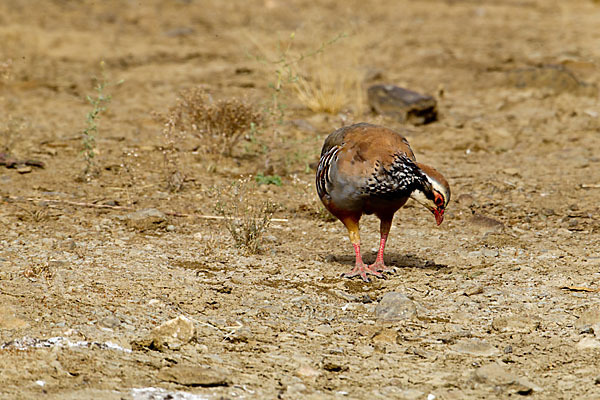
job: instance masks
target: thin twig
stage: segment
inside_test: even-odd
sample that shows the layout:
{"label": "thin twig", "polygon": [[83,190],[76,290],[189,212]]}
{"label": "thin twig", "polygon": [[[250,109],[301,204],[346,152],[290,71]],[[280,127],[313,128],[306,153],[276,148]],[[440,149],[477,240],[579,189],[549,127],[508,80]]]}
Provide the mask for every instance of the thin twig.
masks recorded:
{"label": "thin twig", "polygon": [[4,197],[14,201],[21,201],[21,200],[34,202],[38,202],[59,203],[77,206],[85,207],[100,208],[104,208],[122,210],[134,210],[134,208],[125,206],[119,206],[103,204],[99,204],[84,202],[78,202],[66,200],[53,199],[33,198],[26,198],[20,199],[17,197],[9,196]]}
{"label": "thin twig", "polygon": [[600,184],[582,184],[581,187],[584,188],[600,188]]}
{"label": "thin twig", "polygon": [[[237,219],[223,216],[207,215],[192,215],[198,218],[205,219],[218,220],[233,219]],[[270,221],[275,222],[288,222],[289,220],[285,218],[271,218]]]}

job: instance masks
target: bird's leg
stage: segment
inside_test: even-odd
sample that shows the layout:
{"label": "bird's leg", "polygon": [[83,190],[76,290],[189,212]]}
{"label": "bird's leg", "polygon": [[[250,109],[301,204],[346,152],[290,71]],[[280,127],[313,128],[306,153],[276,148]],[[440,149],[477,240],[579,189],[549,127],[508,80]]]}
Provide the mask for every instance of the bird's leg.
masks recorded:
{"label": "bird's leg", "polygon": [[392,222],[392,217],[383,218],[382,216],[380,226],[380,236],[381,234],[380,244],[376,260],[376,262],[369,266],[370,271],[383,272],[388,272],[394,270],[384,265],[384,261],[383,259],[385,247],[389,232],[391,228]]}
{"label": "bird's leg", "polygon": [[367,275],[373,275],[379,277],[384,277],[380,272],[371,269],[363,262],[360,250],[359,222],[357,218],[347,218],[342,221],[348,229],[350,239],[354,248],[356,257],[355,266],[350,272],[342,275],[343,277],[350,278],[360,276],[365,282],[369,282],[370,280]]}

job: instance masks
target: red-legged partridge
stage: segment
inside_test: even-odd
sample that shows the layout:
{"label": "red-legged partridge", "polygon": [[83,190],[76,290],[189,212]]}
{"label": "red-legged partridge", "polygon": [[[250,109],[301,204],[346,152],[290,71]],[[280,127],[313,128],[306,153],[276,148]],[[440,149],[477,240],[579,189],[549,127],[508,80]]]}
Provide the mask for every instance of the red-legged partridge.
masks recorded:
{"label": "red-legged partridge", "polygon": [[[384,265],[383,256],[386,242],[395,212],[403,206],[410,197],[429,209],[434,215],[438,225],[442,223],[445,209],[450,201],[450,188],[445,178],[433,168],[416,162],[413,152],[405,138],[399,133],[387,128],[365,123],[360,123],[338,129],[327,137],[323,146],[316,176],[316,185],[319,197],[327,209],[347,227],[356,255],[355,267],[344,276],[350,278],[359,276],[365,281],[369,281],[368,275],[383,277],[382,273],[390,270]],[[360,249],[359,222],[363,214],[375,214],[380,220],[380,246],[375,263],[369,266],[363,264]]]}

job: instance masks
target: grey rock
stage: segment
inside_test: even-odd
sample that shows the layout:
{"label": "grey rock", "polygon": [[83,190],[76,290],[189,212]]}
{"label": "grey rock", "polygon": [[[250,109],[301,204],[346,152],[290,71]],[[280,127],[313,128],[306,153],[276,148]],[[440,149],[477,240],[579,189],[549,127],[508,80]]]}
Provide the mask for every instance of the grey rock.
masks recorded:
{"label": "grey rock", "polygon": [[432,96],[424,95],[399,87],[392,85],[374,85],[368,88],[368,103],[372,110],[379,114],[387,115],[397,119],[401,122],[408,122],[417,125],[426,124],[437,120],[437,114],[436,101]]}
{"label": "grey rock", "polygon": [[207,368],[191,365],[177,365],[161,369],[156,377],[160,380],[171,382],[187,386],[200,386],[204,387],[227,386],[231,384],[230,380],[228,378],[228,372],[219,369]]}
{"label": "grey rock", "polygon": [[383,321],[398,321],[411,319],[415,317],[417,313],[417,308],[414,302],[404,294],[396,292],[388,292],[383,297],[375,309],[376,318]]}

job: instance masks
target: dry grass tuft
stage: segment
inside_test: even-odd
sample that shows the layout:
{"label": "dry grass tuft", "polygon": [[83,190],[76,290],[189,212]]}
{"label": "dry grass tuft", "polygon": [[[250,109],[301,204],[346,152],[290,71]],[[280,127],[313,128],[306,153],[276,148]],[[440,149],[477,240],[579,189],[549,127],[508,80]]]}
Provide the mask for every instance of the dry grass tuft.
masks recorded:
{"label": "dry grass tuft", "polygon": [[262,252],[262,243],[263,235],[269,226],[274,213],[277,208],[275,204],[268,200],[264,201],[257,199],[255,194],[257,189],[257,184],[250,179],[243,179],[236,182],[230,187],[225,190],[217,190],[217,201],[215,205],[215,211],[220,215],[224,217],[223,223],[225,227],[231,235],[236,247],[240,248],[252,254],[256,254]]}
{"label": "dry grass tuft", "polygon": [[332,58],[325,55],[319,55],[307,62],[303,69],[298,73],[297,78],[294,82],[294,89],[300,102],[314,112],[324,112],[332,114],[337,114],[345,107],[352,104],[359,105],[357,112],[362,112],[362,101],[364,97],[361,82],[361,77],[357,69],[338,67]]}

